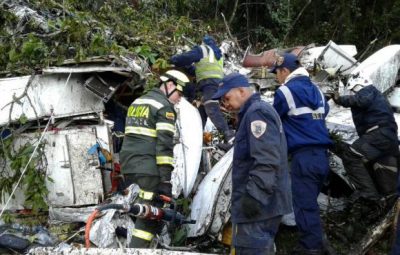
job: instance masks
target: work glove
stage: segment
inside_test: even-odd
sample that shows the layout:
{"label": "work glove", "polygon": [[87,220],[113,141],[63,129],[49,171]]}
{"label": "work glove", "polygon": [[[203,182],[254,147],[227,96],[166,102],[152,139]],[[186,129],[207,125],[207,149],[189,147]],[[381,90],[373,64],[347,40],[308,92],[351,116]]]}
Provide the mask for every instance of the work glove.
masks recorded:
{"label": "work glove", "polygon": [[327,98],[329,99],[333,99],[334,102],[338,104],[340,96],[341,95],[337,92],[338,91],[331,90],[327,91],[326,93],[324,93]]}
{"label": "work glove", "polygon": [[332,99],[333,99],[336,104],[340,104],[339,103],[340,94],[336,91],[334,91]]}
{"label": "work glove", "polygon": [[159,186],[157,191],[160,195],[164,195],[168,197],[172,197],[172,184],[169,182],[161,182]]}
{"label": "work glove", "polygon": [[220,143],[216,145],[219,149],[225,152],[229,151],[233,146],[233,144],[231,143]]}
{"label": "work glove", "polygon": [[245,217],[249,219],[254,218],[260,215],[261,213],[261,205],[258,201],[248,194],[247,193],[243,195],[241,199],[241,208]]}

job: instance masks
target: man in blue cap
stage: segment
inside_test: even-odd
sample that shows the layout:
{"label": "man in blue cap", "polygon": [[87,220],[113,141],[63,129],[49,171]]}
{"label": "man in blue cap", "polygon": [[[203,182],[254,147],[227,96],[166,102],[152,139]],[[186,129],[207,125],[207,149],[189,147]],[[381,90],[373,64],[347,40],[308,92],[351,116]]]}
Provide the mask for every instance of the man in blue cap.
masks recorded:
{"label": "man in blue cap", "polygon": [[276,79],[281,85],[275,93],[273,105],[282,121],[288,144],[288,152],[291,156],[291,174],[293,201],[293,206],[296,223],[300,232],[299,244],[292,253],[297,255],[301,254],[314,255],[323,254],[329,246],[323,232],[317,199],[323,184],[327,178],[329,170],[329,165],[327,148],[332,145],[325,123],[325,118],[329,110],[328,104],[319,88],[311,82],[307,70],[300,65],[296,55],[286,53],[278,57],[271,71],[276,74]]}
{"label": "man in blue cap", "polygon": [[206,35],[203,39],[203,43],[199,46],[195,46],[192,50],[178,55],[175,55],[170,58],[170,62],[177,67],[186,67],[189,72],[195,72],[198,88],[201,91],[202,97],[201,101],[203,105],[198,108],[202,117],[204,127],[208,116],[219,131],[224,134],[224,139],[226,143],[233,142],[231,141],[234,136],[234,132],[229,128],[228,124],[221,111],[219,106],[218,101],[212,99],[212,95],[217,91],[220,82],[224,75],[223,70],[223,59],[222,54],[215,41],[211,36]]}
{"label": "man in blue cap", "polygon": [[233,73],[224,77],[213,99],[220,99],[228,111],[238,112],[238,125],[234,145],[234,153],[233,157],[231,210],[233,226],[233,246],[237,255],[274,254],[274,238],[283,215],[291,212],[291,196],[287,160],[287,150],[285,137],[279,116],[271,105],[261,99],[259,93],[253,93],[245,76],[237,73]]}

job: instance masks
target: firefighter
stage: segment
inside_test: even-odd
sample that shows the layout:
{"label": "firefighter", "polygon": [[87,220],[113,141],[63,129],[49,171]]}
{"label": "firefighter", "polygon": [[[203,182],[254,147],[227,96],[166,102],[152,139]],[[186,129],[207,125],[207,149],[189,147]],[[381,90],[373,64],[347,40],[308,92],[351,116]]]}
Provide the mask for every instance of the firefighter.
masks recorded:
{"label": "firefighter", "polygon": [[[176,114],[174,110],[173,105],[179,102],[185,85],[189,80],[187,76],[181,72],[176,70],[170,70],[160,76],[160,88],[154,88],[144,95],[138,98],[132,103],[128,109],[126,120],[125,136],[120,154],[122,171],[126,186],[135,183],[141,187],[139,198],[149,203],[153,203],[154,192],[168,196],[171,196],[171,173],[173,169],[173,139],[175,128]],[[135,225],[132,235],[131,247],[140,248],[144,248],[148,247],[155,234],[159,232],[162,226],[159,222],[140,219],[137,219]]]}
{"label": "firefighter", "polygon": [[283,215],[291,212],[291,196],[287,160],[286,141],[281,122],[278,115],[271,105],[261,99],[259,93],[253,93],[245,76],[237,73],[233,73],[224,77],[221,85],[213,98],[220,99],[228,111],[238,112],[238,126],[235,138],[234,147],[232,178],[232,205],[233,239],[234,253],[238,255],[269,254],[274,254],[274,238]]}
{"label": "firefighter", "polygon": [[294,213],[297,226],[300,233],[300,239],[292,254],[323,254],[329,247],[324,237],[317,199],[323,184],[329,174],[328,149],[332,144],[325,122],[325,118],[329,111],[329,107],[322,93],[317,86],[312,83],[306,69],[301,67],[296,56],[288,52],[278,56],[271,72],[276,74],[276,79],[281,85],[275,93],[273,105],[282,121],[288,144],[288,151],[291,158],[291,175]]}
{"label": "firefighter", "polygon": [[370,78],[361,72],[349,78],[347,89],[353,94],[349,95],[340,96],[338,92],[333,92],[333,99],[336,104],[346,107],[350,107],[358,138],[351,145],[343,144],[339,146],[341,150],[340,154],[347,173],[354,184],[356,188],[356,192],[352,195],[354,200],[361,198],[378,203],[383,196],[394,194],[396,189],[397,163],[399,152],[398,146],[397,125],[395,121],[393,112],[390,105],[383,95],[373,84]]}
{"label": "firefighter", "polygon": [[223,59],[222,54],[215,41],[211,36],[206,35],[203,39],[203,44],[196,46],[190,51],[177,55],[172,56],[169,61],[177,67],[187,67],[188,71],[195,73],[198,89],[201,92],[202,98],[201,97],[202,104],[199,108],[203,123],[204,128],[208,116],[218,130],[224,134],[224,139],[226,143],[232,142],[232,138],[234,137],[234,131],[230,129],[220,109],[218,101],[212,99],[212,95],[217,91],[220,82],[224,75],[223,70]]}

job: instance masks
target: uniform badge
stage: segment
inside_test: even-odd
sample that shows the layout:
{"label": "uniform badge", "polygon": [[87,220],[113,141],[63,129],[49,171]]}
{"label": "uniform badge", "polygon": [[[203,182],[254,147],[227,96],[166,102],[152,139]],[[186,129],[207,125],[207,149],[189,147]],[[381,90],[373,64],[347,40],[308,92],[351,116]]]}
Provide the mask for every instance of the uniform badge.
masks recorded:
{"label": "uniform badge", "polygon": [[252,122],[251,123],[251,131],[253,135],[257,138],[261,137],[265,132],[267,128],[267,123],[263,121],[259,120],[257,120]]}
{"label": "uniform badge", "polygon": [[175,114],[172,112],[166,112],[166,118],[169,119],[174,120],[175,118]]}

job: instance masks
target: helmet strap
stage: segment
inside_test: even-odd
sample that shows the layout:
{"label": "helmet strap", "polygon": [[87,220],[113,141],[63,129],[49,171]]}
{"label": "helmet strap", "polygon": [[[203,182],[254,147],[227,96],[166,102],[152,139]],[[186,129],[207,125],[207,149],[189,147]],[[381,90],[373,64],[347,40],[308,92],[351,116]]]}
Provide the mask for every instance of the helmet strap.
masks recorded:
{"label": "helmet strap", "polygon": [[168,90],[167,86],[167,82],[171,81],[174,82],[171,80],[169,80],[163,83],[165,92],[166,93],[166,97],[169,98],[170,98],[170,95],[171,97],[173,93],[177,90],[176,88],[174,89],[170,92]]}

